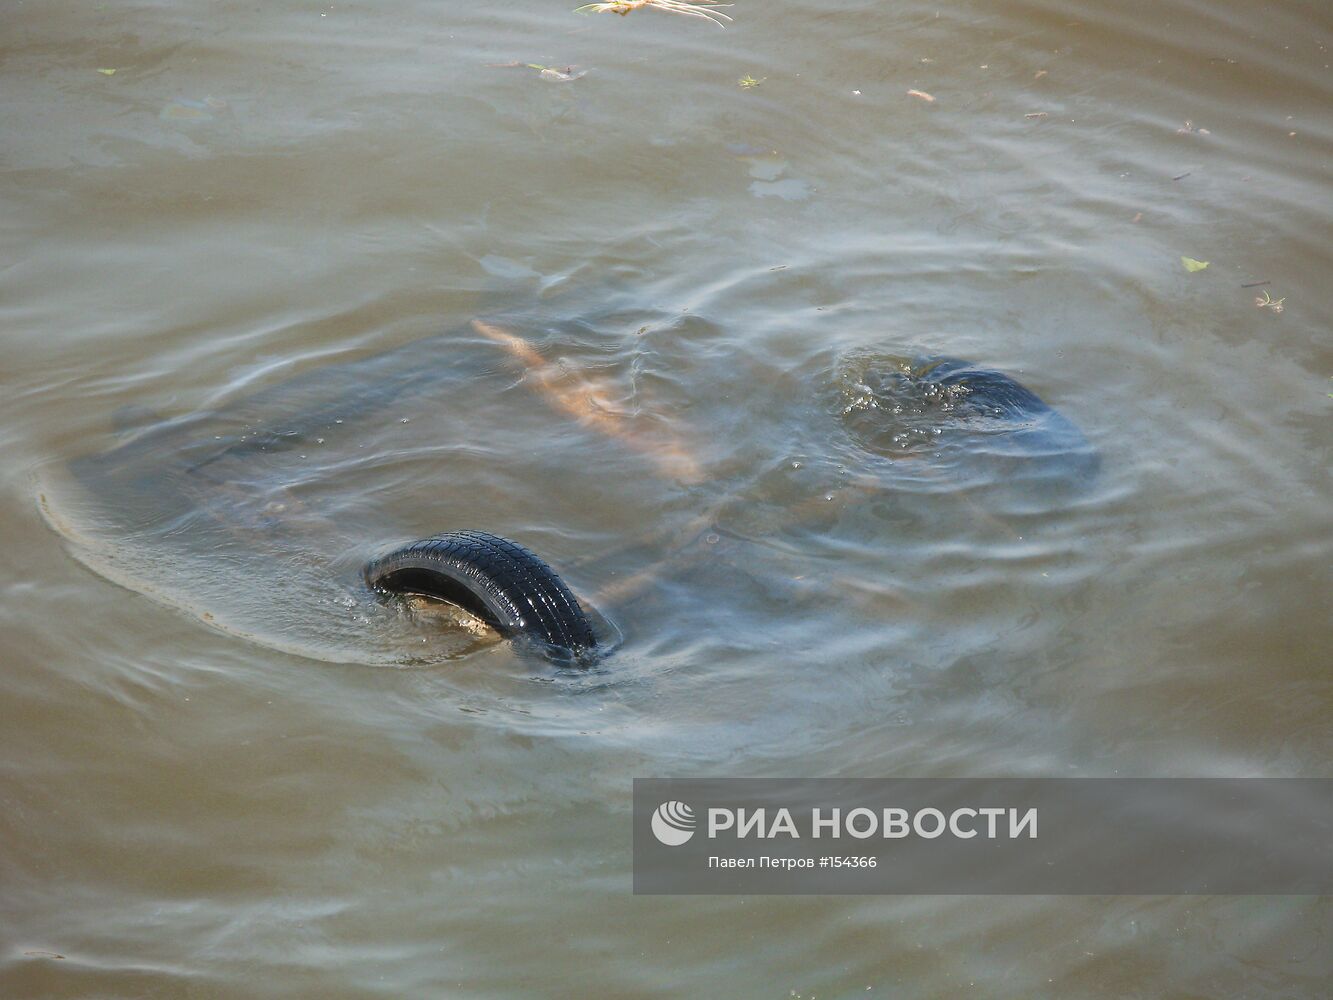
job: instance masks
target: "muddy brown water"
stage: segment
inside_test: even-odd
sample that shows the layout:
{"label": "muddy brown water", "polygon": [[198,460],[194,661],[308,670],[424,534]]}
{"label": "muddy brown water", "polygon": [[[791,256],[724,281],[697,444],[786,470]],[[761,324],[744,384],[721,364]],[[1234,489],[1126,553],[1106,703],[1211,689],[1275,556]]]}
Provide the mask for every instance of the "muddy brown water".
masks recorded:
{"label": "muddy brown water", "polygon": [[[1330,776],[1330,505],[1333,16],[1325,4],[1213,2],[740,3],[730,30],[654,12],[577,19],[563,3],[499,5],[7,4],[0,42],[0,311],[5,337],[0,513],[4,640],[0,690],[0,994],[17,997],[246,996],[1321,996],[1331,973],[1333,917],[1321,898],[636,898],[630,894],[629,785],[634,776]],[[523,540],[601,610],[618,646],[595,670],[563,672],[461,624],[366,599],[357,568],[385,545],[452,527],[476,527]],[[1095,475],[1073,489],[1023,488],[956,448],[934,464],[869,421],[861,361],[924,355],[960,356],[1015,375],[1077,426],[1099,458]],[[522,335],[553,368],[547,381],[471,322],[478,317]],[[624,437],[551,403],[551,387],[588,388]],[[653,457],[677,444],[697,467]]]}

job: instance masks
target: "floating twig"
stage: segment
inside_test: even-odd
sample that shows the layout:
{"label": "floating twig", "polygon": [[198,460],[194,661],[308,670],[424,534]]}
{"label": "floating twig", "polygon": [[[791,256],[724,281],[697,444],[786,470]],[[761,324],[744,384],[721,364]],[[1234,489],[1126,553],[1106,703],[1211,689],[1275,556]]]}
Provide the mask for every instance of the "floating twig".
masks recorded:
{"label": "floating twig", "polygon": [[715,9],[719,7],[731,7],[731,3],[721,3],[716,0],[613,0],[613,2],[601,2],[586,4],[575,9],[575,13],[612,13],[624,16],[635,10],[646,7],[657,8],[665,12],[705,19],[725,28],[724,21],[732,21],[731,17]]}
{"label": "floating twig", "polygon": [[1263,280],[1247,283],[1242,283],[1240,287],[1247,289],[1250,288],[1259,287],[1271,284],[1271,280]]}
{"label": "floating twig", "polygon": [[1279,299],[1273,299],[1266,289],[1261,296],[1257,296],[1254,301],[1255,306],[1261,308],[1267,308],[1276,314],[1281,314],[1284,310],[1284,306],[1285,298]]}

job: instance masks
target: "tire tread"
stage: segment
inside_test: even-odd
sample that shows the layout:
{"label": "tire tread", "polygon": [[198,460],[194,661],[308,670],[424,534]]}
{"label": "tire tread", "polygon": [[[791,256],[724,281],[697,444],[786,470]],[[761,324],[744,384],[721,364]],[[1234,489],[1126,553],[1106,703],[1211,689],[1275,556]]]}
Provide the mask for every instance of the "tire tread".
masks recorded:
{"label": "tire tread", "polygon": [[596,638],[587,617],[570,590],[546,563],[524,546],[499,536],[477,530],[456,530],[414,541],[371,562],[366,569],[366,579],[373,588],[392,592],[398,589],[394,577],[409,570],[420,570],[457,585],[498,607],[493,624],[503,632],[527,634],[548,644],[572,650],[589,649],[596,645]]}

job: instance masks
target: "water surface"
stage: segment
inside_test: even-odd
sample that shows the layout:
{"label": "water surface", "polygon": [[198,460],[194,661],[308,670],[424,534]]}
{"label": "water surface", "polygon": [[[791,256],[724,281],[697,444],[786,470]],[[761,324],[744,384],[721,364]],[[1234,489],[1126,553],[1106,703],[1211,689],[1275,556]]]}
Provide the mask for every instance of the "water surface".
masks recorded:
{"label": "water surface", "polygon": [[[652,12],[578,19],[557,2],[264,7],[175,1],[138,4],[11,3],[0,48],[4,365],[0,522],[5,540],[0,980],[13,996],[866,996],[1317,996],[1331,973],[1327,901],[1302,898],[635,898],[630,894],[629,785],[633,776],[1329,776],[1330,342],[1331,17],[1323,4],[1212,2],[741,3],[728,31]],[[458,526],[520,539],[549,561],[618,629],[620,647],[595,670],[574,674],[367,598],[357,568],[385,545]],[[1011,374],[1061,413],[1098,459],[1075,489],[1019,489],[967,449],[915,450],[867,428],[864,367],[952,356]],[[528,370],[471,324],[477,316],[520,333],[573,379],[594,379],[635,434],[685,446],[702,475],[686,476],[552,408]]]}

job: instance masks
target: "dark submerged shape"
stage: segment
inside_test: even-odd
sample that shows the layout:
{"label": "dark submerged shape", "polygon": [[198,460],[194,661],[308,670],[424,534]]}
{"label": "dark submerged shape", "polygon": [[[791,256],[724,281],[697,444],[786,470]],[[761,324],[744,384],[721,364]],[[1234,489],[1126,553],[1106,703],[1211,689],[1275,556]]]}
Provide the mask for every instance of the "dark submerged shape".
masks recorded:
{"label": "dark submerged shape", "polygon": [[459,530],[412,542],[370,562],[364,571],[367,582],[375,589],[391,593],[424,595],[457,605],[507,636],[527,637],[553,647],[575,653],[593,650],[598,643],[588,618],[569,589],[546,563],[525,547],[504,538],[481,531]]}
{"label": "dark submerged shape", "polygon": [[[409,566],[405,547],[367,566],[349,556],[383,531],[383,521],[364,497],[348,497],[339,477],[376,468],[380,455],[354,451],[356,441],[390,412],[444,412],[433,403],[447,395],[466,411],[465,390],[486,391],[494,350],[466,330],[421,339],[384,353],[312,369],[216,409],[165,419],[129,407],[115,414],[118,441],[106,450],[70,460],[67,477],[57,474],[45,485],[43,505],[54,527],[68,538],[75,555],[109,578],[204,618],[210,625],[271,646],[329,660],[401,663],[420,633],[395,627],[393,615],[366,616],[364,580],[372,568],[380,590],[412,592],[448,600],[555,661],[587,665],[614,643],[615,627],[582,608],[547,565],[523,547],[480,532],[456,532],[416,544],[435,548],[414,553],[422,564]],[[428,655],[453,659],[477,647],[464,630],[446,630]]]}

